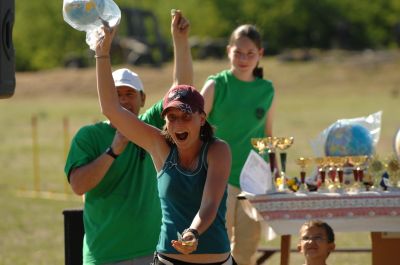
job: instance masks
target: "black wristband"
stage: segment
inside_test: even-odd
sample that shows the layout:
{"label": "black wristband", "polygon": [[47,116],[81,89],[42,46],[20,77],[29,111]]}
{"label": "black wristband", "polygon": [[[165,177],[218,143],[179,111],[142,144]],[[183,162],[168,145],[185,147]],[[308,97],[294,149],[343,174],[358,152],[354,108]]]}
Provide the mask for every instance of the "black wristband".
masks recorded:
{"label": "black wristband", "polygon": [[106,150],[106,154],[107,154],[115,159],[120,155],[115,154],[112,148],[113,147],[108,147]]}
{"label": "black wristband", "polygon": [[182,237],[185,233],[190,232],[191,232],[194,236],[197,241],[199,238],[199,232],[195,229],[192,228],[189,228],[185,229],[182,233]]}

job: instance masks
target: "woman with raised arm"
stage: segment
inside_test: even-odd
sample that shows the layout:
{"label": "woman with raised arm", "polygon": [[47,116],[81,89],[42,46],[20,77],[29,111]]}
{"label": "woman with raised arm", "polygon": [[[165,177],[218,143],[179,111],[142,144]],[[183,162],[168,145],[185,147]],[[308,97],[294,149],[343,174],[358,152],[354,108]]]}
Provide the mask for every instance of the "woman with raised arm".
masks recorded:
{"label": "woman with raised arm", "polygon": [[[104,37],[98,44],[96,48],[96,67],[98,94],[102,111],[110,120],[128,139],[145,149],[151,154],[157,173],[158,188],[162,211],[162,225],[154,264],[235,264],[230,255],[230,246],[225,225],[227,179],[229,175],[231,163],[231,155],[229,147],[225,142],[214,137],[212,128],[206,119],[203,97],[190,85],[177,85],[175,80],[173,86],[164,97],[162,114],[166,123],[163,132],[142,122],[134,115],[122,108],[118,102],[111,73],[111,66],[109,56],[110,46],[115,30],[104,28]],[[179,72],[189,70],[187,82],[192,83],[192,64],[188,39],[189,24],[179,10],[173,14],[172,29],[174,36],[174,45],[175,59],[174,76],[181,76]]]}

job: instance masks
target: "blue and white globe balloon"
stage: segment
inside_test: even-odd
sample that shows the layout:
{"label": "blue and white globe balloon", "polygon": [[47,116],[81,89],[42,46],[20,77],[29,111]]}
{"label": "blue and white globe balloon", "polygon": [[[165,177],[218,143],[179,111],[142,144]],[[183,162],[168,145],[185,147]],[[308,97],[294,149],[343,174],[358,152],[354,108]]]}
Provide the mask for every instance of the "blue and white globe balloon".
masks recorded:
{"label": "blue and white globe balloon", "polygon": [[352,124],[340,125],[340,124],[334,126],[329,130],[325,144],[325,152],[326,156],[355,156],[366,155],[371,156],[374,150],[373,140],[369,131],[365,127],[358,124]]}
{"label": "blue and white globe balloon", "polygon": [[78,30],[87,32],[95,29],[102,26],[104,21],[108,22],[111,27],[112,27],[119,23],[121,15],[120,11],[117,5],[111,0],[65,0],[63,7],[63,16],[65,21],[74,28]]}

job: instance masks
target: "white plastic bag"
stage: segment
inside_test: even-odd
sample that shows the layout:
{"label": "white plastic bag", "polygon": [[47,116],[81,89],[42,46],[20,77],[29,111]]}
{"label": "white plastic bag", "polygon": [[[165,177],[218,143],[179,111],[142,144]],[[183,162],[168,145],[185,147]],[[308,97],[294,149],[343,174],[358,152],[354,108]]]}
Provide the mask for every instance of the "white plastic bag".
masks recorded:
{"label": "white plastic bag", "polygon": [[[317,138],[311,141],[311,145],[313,149],[315,156],[319,156],[319,157],[323,156],[328,155],[326,149],[327,139],[329,134],[332,130],[344,127],[350,125],[358,125],[364,127],[368,131],[372,141],[372,148],[374,153],[377,142],[378,143],[380,135],[381,124],[382,110],[372,114],[368,116],[349,119],[342,119],[338,120],[332,124],[327,128],[319,134]],[[356,155],[365,155],[363,154],[353,154]]]}
{"label": "white plastic bag", "polygon": [[69,25],[78,30],[86,32],[86,42],[92,50],[95,50],[97,42],[103,35],[101,28],[102,26],[113,27],[119,24],[121,16],[121,12],[116,3],[111,0],[63,0],[63,18]]}
{"label": "white plastic bag", "polygon": [[397,156],[399,161],[400,161],[400,127],[397,132],[395,134],[393,142],[393,147],[394,151]]}

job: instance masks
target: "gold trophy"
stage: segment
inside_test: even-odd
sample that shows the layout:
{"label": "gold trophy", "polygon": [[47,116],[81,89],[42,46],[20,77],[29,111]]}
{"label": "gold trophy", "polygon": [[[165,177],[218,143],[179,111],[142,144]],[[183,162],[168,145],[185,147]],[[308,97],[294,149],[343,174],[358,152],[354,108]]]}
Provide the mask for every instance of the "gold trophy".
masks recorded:
{"label": "gold trophy", "polygon": [[[262,157],[265,157],[265,155],[268,151],[268,155],[269,161],[271,174],[276,184],[277,178],[276,180],[275,170],[276,170],[275,166],[277,162],[276,155],[276,149],[280,149],[280,157],[282,170],[280,175],[281,177],[281,183],[285,183],[285,179],[287,155],[284,151],[290,147],[293,143],[294,139],[293,137],[266,137],[264,138],[252,138],[251,141],[252,146],[257,150]],[[281,190],[286,189],[285,187],[281,187]]]}
{"label": "gold trophy", "polygon": [[300,185],[299,192],[306,192],[307,190],[305,186],[306,168],[312,161],[312,159],[308,158],[301,157],[296,160],[297,165],[301,166],[300,167]]}
{"label": "gold trophy", "polygon": [[318,188],[318,192],[327,192],[328,190],[326,179],[326,168],[328,165],[328,159],[325,157],[318,157],[314,159],[314,160],[317,165],[318,171],[318,175],[321,181],[320,187]]}
{"label": "gold trophy", "polygon": [[251,143],[254,149],[256,149],[262,158],[263,157],[265,160],[265,156],[266,152],[268,152],[270,165],[271,174],[272,180],[275,186],[274,175],[274,165],[271,161],[270,151],[269,146],[270,148],[270,140],[267,139],[269,138],[251,138]]}
{"label": "gold trophy", "polygon": [[328,174],[330,185],[329,183],[328,189],[333,192],[342,192],[343,190],[343,181],[344,183],[343,174],[343,167],[347,160],[347,158],[346,157],[334,156],[328,156],[327,158],[326,156],[328,167]]}
{"label": "gold trophy", "polygon": [[275,152],[277,145],[278,141],[278,137],[267,137],[265,138],[264,139],[265,143],[268,149],[268,153],[270,166],[272,176],[274,177],[275,173],[276,157],[276,152]]}
{"label": "gold trophy", "polygon": [[379,185],[380,187],[380,182],[382,179],[382,174],[383,174],[385,170],[385,166],[383,162],[381,161],[377,155],[374,155],[374,156],[370,158],[368,165],[367,174],[368,178],[371,178],[373,183],[372,189],[378,189]]}
{"label": "gold trophy", "polygon": [[343,185],[344,181],[343,176],[344,175],[343,168],[344,166],[347,161],[347,157],[338,156],[337,156],[330,157],[330,158],[336,168],[338,178],[338,182],[336,186],[336,191],[342,192],[343,190]]}
{"label": "gold trophy", "polygon": [[392,186],[391,189],[396,190],[398,190],[399,186],[398,187],[399,182],[400,172],[400,163],[397,158],[397,157],[393,155],[389,157],[386,164],[387,171],[389,175],[389,179]]}
{"label": "gold trophy", "polygon": [[281,171],[283,174],[280,175],[285,175],[286,171],[287,152],[286,154],[285,150],[287,149],[292,145],[294,141],[294,137],[277,137],[277,145],[276,143],[277,148],[282,152],[280,152],[281,170]]}
{"label": "gold trophy", "polygon": [[364,170],[360,167],[365,164],[368,158],[368,156],[364,156],[366,155],[362,156],[350,156],[348,157],[349,163],[353,165],[353,170],[354,182],[351,188],[352,191],[358,192],[362,186],[364,178]]}
{"label": "gold trophy", "polygon": [[287,190],[287,186],[286,171],[287,153],[284,151],[287,149],[292,145],[294,141],[294,137],[276,137],[276,146],[280,151],[281,170],[279,175],[280,177],[280,184],[278,188],[283,191]]}
{"label": "gold trophy", "polygon": [[252,138],[251,141],[253,147],[258,150],[260,155],[265,158],[265,154],[267,150],[268,152],[270,167],[271,172],[272,176],[274,175],[275,163],[275,151],[278,139],[277,137],[267,137],[263,138]]}
{"label": "gold trophy", "polygon": [[256,149],[261,156],[264,156],[265,152],[267,149],[267,147],[265,143],[263,138],[252,138],[251,141],[252,146]]}
{"label": "gold trophy", "polygon": [[330,158],[332,158],[331,156],[327,156],[326,158],[325,156],[327,169],[328,179],[328,187],[329,191],[335,191],[336,189],[335,178],[336,180],[336,171],[334,165],[334,161]]}

